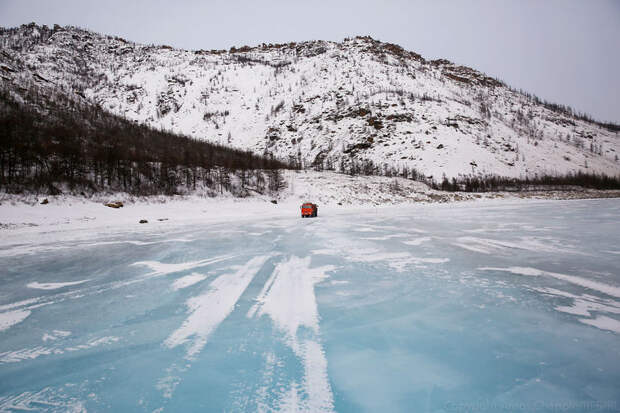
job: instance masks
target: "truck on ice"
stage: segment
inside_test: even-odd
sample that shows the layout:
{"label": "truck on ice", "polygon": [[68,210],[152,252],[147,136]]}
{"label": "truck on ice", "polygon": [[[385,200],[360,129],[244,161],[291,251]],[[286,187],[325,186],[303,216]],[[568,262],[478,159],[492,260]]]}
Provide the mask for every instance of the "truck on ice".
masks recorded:
{"label": "truck on ice", "polygon": [[307,202],[309,203],[303,203],[301,206],[301,216],[302,218],[309,217],[316,217],[318,213],[318,205],[316,204],[311,203]]}

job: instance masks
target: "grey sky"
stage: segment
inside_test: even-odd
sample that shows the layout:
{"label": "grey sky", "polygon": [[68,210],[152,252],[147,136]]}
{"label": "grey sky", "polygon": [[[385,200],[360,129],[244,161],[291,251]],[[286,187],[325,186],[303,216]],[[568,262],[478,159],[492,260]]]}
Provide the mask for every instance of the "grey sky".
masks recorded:
{"label": "grey sky", "polygon": [[620,122],[620,1],[587,0],[511,1],[401,1],[331,0],[297,1],[293,0],[257,1],[226,0],[194,1],[148,1],[112,0],[92,2],[81,0],[0,0],[0,26],[10,27],[34,21],[40,24],[72,24],[106,34],[117,35],[141,43],[165,44],[188,49],[227,49],[233,46],[308,40],[341,40],[345,37],[368,34],[379,40],[396,43],[427,58],[443,58],[481,70],[491,76],[500,78],[512,86],[532,92],[545,99],[569,105],[577,110],[586,112],[601,120]]}

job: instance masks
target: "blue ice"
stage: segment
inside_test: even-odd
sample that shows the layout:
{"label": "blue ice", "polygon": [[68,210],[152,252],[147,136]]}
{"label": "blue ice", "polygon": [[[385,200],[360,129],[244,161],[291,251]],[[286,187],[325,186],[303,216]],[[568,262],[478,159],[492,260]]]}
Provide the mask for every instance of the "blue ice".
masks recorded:
{"label": "blue ice", "polygon": [[105,234],[47,244],[9,245],[0,251],[0,411],[152,411],[465,412],[571,412],[620,411],[620,199],[605,200],[502,202],[479,204],[421,205],[354,212],[323,210],[317,219],[259,219],[198,226],[168,226],[165,233]]}

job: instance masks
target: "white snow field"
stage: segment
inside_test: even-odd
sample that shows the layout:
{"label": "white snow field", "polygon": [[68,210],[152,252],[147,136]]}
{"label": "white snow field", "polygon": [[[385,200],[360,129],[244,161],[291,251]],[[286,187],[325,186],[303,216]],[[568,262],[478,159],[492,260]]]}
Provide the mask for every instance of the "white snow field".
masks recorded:
{"label": "white snow field", "polygon": [[244,213],[221,209],[201,222],[198,214],[188,221],[151,221],[145,225],[123,222],[98,227],[50,226],[2,229],[0,248],[0,411],[273,412],[515,412],[603,412],[620,411],[620,199],[557,201],[516,200],[358,208],[320,206],[318,219],[300,219],[296,205],[271,211],[243,203]]}

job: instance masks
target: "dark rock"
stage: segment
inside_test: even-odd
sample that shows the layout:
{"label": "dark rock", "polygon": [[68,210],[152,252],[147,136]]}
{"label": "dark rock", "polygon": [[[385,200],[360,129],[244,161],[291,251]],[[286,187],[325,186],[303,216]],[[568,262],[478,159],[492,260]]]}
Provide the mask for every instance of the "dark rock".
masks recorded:
{"label": "dark rock", "polygon": [[383,128],[383,124],[382,121],[375,117],[372,117],[368,119],[368,125],[373,127],[378,130],[382,129]]}
{"label": "dark rock", "polygon": [[142,219],[138,222],[141,224],[149,223],[148,222],[148,220],[144,219]]}
{"label": "dark rock", "polygon": [[369,148],[372,146],[371,142],[366,141],[368,142],[362,142],[357,144],[351,145],[348,146],[348,147],[342,152],[346,154],[350,153],[354,153],[358,151],[359,150],[364,150]]}
{"label": "dark rock", "polygon": [[412,121],[412,117],[406,114],[391,114],[386,117],[387,120],[391,120],[397,122],[410,122]]}
{"label": "dark rock", "polygon": [[43,199],[40,204],[43,205],[45,205],[49,203],[48,199],[46,198],[47,199]]}

